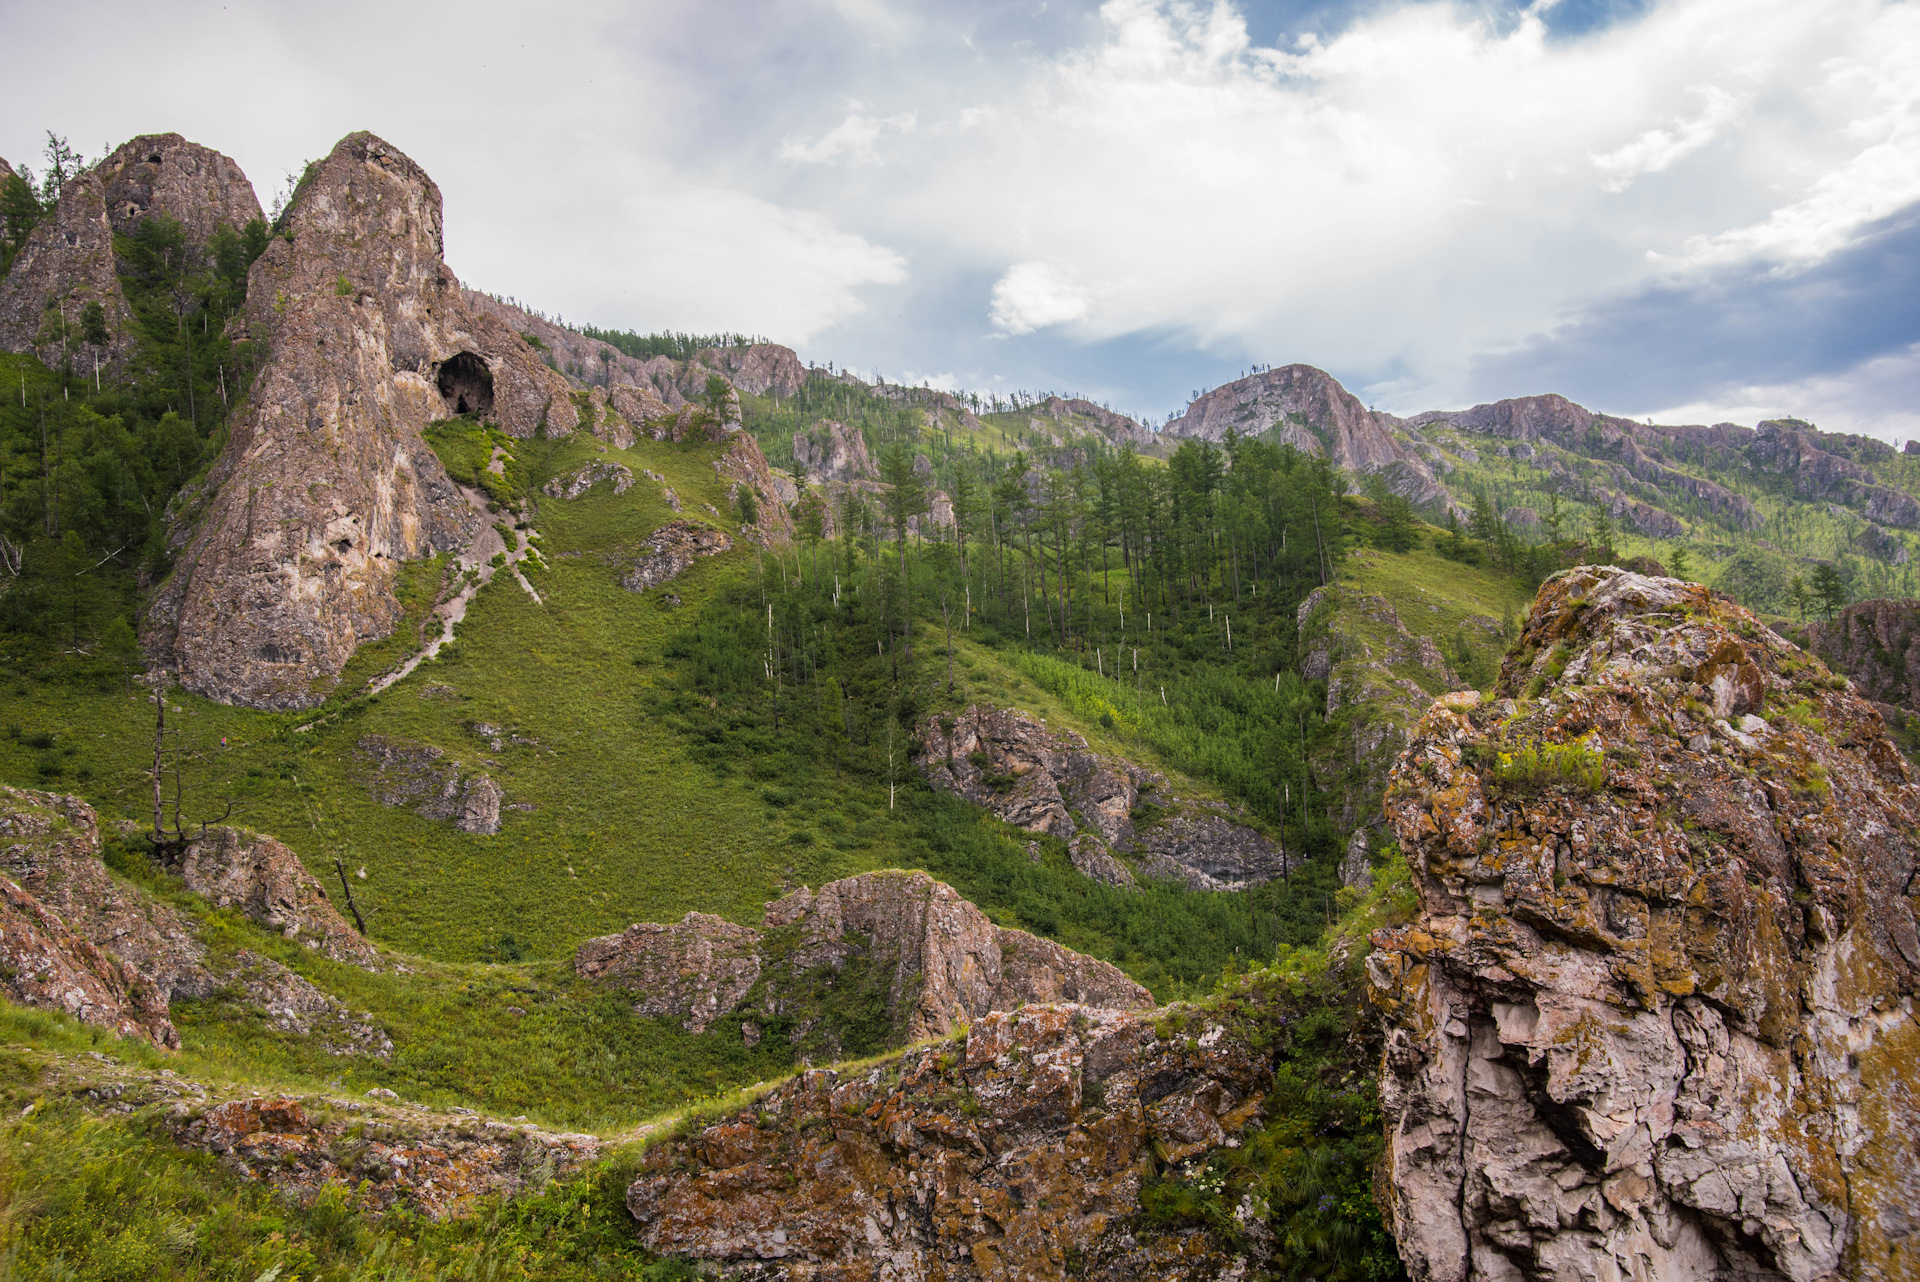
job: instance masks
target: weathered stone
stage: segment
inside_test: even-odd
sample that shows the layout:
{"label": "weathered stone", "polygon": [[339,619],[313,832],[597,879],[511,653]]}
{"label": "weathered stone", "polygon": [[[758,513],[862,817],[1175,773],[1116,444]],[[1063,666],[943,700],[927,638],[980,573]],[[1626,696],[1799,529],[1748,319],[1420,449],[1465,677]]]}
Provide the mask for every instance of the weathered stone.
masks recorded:
{"label": "weathered stone", "polygon": [[602,482],[611,482],[615,495],[626,493],[633,483],[633,473],[626,465],[604,461],[596,461],[554,478],[543,487],[543,492],[551,497],[571,500],[578,498]]}
{"label": "weathered stone", "polygon": [[696,1033],[722,1018],[763,1019],[784,1015],[793,983],[828,968],[836,972],[863,958],[883,984],[896,1042],[939,1036],[981,1015],[1034,1002],[1071,1001],[1104,1008],[1137,1009],[1151,1005],[1151,994],[1113,966],[1017,930],[999,927],[950,888],[925,874],[889,871],[865,874],[790,894],[766,907],[763,933],[695,912],[678,925],[636,924],[620,935],[589,940],[575,956],[577,973],[616,984],[640,996],[636,1014],[679,1017]]}
{"label": "weathered stone", "polygon": [[622,575],[621,583],[626,590],[636,592],[650,590],[676,578],[700,558],[717,555],[731,549],[732,539],[722,531],[681,519],[662,526],[642,543],[644,550]]}
{"label": "weathered stone", "polygon": [[1811,1279],[1911,1277],[1910,1228],[1887,1208],[1920,1205],[1920,1036],[1912,1008],[1920,983],[1920,789],[1872,707],[1742,609],[1696,585],[1585,566],[1547,581],[1489,704],[1432,708],[1395,769],[1386,807],[1422,900],[1415,924],[1377,935],[1368,970],[1388,1031],[1381,1074],[1393,1225],[1414,1279],[1593,1277]]}
{"label": "weathered stone", "polygon": [[238,828],[218,827],[187,845],[176,870],[190,890],[220,907],[235,907],[252,920],[317,950],[334,960],[369,968],[377,966],[380,958],[371,943],[351,927],[334,907],[324,884],[305,868],[291,850],[272,837]]}
{"label": "weathered stone", "polygon": [[116,234],[130,235],[151,218],[162,215],[181,223],[190,247],[203,247],[220,227],[236,230],[265,217],[253,187],[235,160],[187,140],[177,133],[138,136],[121,145],[92,171],[101,182],[109,219]]}
{"label": "weathered stone", "polygon": [[861,429],[836,421],[823,419],[807,432],[795,432],[792,442],[796,465],[814,481],[878,481],[878,474]]}
{"label": "weathered stone", "polygon": [[983,1014],[956,1041],[910,1050],[891,1063],[860,1072],[810,1071],[773,1089],[747,1110],[686,1136],[655,1143],[626,1199],[647,1249],[716,1264],[724,1277],[815,1282],[949,1282],[1159,1278],[1180,1282],[1243,1276],[1247,1263],[1206,1233],[1142,1226],[1138,1198],[1149,1152],[1174,1163],[1232,1139],[1258,1111],[1269,1078],[1261,1059],[1222,1026],[1205,1027],[1196,1040],[1159,1041],[1148,1016],[1072,1007],[1030,1006],[1016,1012]]}
{"label": "weathered stone", "polygon": [[493,314],[466,310],[458,283],[442,261],[440,190],[410,159],[369,133],[344,138],[304,185],[283,226],[252,270],[241,329],[265,350],[265,360],[203,489],[188,497],[179,518],[195,528],[173,575],[149,611],[144,641],[159,661],[177,667],[186,688],[225,702],[276,708],[309,707],[323,700],[358,644],[388,635],[402,616],[392,587],[400,561],[463,548],[487,526],[483,496],[462,494],[420,436],[428,423],[464,412],[485,418],[515,437],[570,433],[580,420],[565,380],[539,361],[523,339]]}
{"label": "weathered stone", "polygon": [[[1268,880],[1284,871],[1279,849],[1271,840],[1245,824],[1224,803],[1175,797],[1164,775],[1092,751],[1083,737],[1073,732],[1053,732],[1017,710],[976,705],[955,717],[931,716],[922,725],[922,767],[930,784],[984,807],[1005,822],[1032,833],[1052,835],[1067,843],[1077,868],[1110,884],[1130,884],[1133,876],[1114,855],[1132,857],[1139,872],[1199,889],[1232,889]],[[1136,824],[1135,812],[1144,803],[1152,804],[1153,823]]]}
{"label": "weathered stone", "polygon": [[462,764],[452,759],[440,747],[377,735],[366,735],[356,744],[356,754],[365,766],[365,780],[373,797],[383,805],[409,808],[426,819],[453,821],[457,829],[482,836],[498,833],[503,792],[486,773],[467,773]]}
{"label": "weathered stone", "polygon": [[1808,647],[1836,671],[1851,677],[1862,695],[1879,703],[1894,705],[1910,712],[1920,712],[1920,601],[1876,599],[1849,604],[1831,621],[1814,620],[1805,626]]}
{"label": "weathered stone", "polygon": [[6,876],[0,875],[0,988],[9,1000],[26,1006],[56,1010],[124,1037],[144,1037],[164,1047],[177,1047],[180,1039],[169,1019],[166,995],[138,972],[70,930],[60,917]]}

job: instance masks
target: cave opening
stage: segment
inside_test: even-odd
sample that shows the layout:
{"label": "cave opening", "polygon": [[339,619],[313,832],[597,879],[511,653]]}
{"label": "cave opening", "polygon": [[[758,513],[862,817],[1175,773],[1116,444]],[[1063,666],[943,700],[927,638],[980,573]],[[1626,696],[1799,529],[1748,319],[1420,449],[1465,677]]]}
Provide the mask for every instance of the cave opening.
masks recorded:
{"label": "cave opening", "polygon": [[441,363],[437,378],[438,388],[450,412],[456,415],[474,414],[483,416],[491,413],[493,406],[493,380],[486,361],[474,353],[463,351]]}

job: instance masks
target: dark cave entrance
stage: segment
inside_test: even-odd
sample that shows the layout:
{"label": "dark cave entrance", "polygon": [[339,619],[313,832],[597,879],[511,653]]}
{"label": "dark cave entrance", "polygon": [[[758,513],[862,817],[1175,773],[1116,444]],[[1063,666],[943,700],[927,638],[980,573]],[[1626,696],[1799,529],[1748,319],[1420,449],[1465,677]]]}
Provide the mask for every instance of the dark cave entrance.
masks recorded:
{"label": "dark cave entrance", "polygon": [[491,413],[493,406],[493,380],[486,361],[473,353],[462,351],[442,363],[437,376],[438,388],[450,412],[457,415],[471,414],[486,415]]}

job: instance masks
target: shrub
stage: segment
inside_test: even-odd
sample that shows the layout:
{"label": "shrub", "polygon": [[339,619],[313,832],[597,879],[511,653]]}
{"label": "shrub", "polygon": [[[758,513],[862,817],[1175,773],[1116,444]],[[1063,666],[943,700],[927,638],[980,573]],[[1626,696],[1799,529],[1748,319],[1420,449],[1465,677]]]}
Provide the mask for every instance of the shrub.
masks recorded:
{"label": "shrub", "polygon": [[1537,744],[1500,752],[1492,770],[1494,778],[1507,788],[1518,791],[1536,791],[1555,786],[1591,793],[1600,791],[1606,784],[1605,757],[1580,742],[1565,744]]}

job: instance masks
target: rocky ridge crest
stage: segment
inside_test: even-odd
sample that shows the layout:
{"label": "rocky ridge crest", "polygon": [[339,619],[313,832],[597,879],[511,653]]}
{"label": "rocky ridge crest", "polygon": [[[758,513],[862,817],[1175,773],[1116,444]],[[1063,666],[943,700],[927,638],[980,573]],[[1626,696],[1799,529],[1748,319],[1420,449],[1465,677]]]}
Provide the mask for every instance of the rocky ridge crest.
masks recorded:
{"label": "rocky ridge crest", "polygon": [[1912,1207],[1920,1204],[1920,1031],[1913,1014],[1920,973],[1920,788],[1873,708],[1818,663],[1706,588],[1607,567],[1580,567],[1547,581],[1490,702],[1449,695],[1428,711],[1395,769],[1386,807],[1422,900],[1416,924],[1376,935],[1368,972],[1388,1029],[1381,1075],[1394,1227],[1410,1274],[1421,1282],[1487,1277],[1888,1278],[1912,1276]]}

